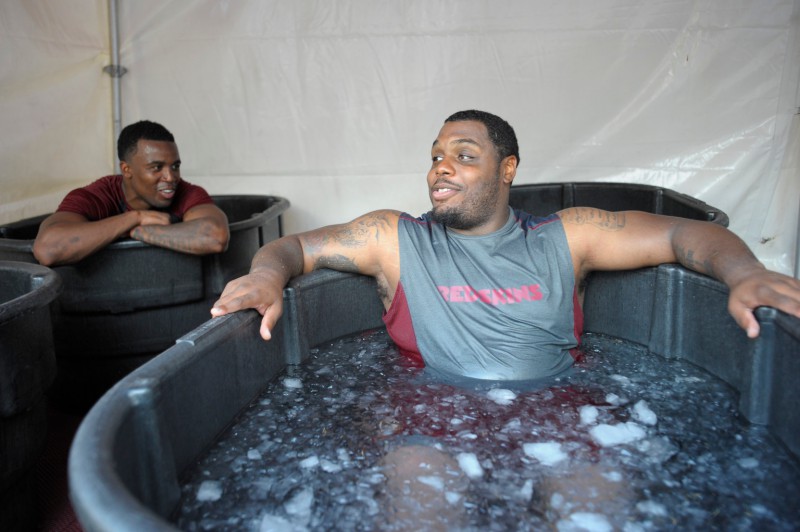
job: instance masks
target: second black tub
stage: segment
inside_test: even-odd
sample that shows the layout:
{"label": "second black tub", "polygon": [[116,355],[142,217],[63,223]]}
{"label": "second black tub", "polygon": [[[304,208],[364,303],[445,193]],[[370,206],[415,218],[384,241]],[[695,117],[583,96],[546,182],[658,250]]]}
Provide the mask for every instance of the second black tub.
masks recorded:
{"label": "second black tub", "polygon": [[[208,319],[210,308],[228,281],[248,272],[252,257],[261,245],[282,236],[281,214],[289,208],[289,200],[275,196],[247,195],[217,195],[212,198],[228,217],[230,234],[228,250],[220,254],[198,257],[153,246],[131,239],[118,241],[78,263],[53,268],[63,280],[63,291],[53,307],[53,334],[58,362],[57,378],[51,393],[82,407],[87,406],[118,379],[173,344],[176,339]],[[35,263],[32,245],[44,215],[0,227],[0,259]]]}

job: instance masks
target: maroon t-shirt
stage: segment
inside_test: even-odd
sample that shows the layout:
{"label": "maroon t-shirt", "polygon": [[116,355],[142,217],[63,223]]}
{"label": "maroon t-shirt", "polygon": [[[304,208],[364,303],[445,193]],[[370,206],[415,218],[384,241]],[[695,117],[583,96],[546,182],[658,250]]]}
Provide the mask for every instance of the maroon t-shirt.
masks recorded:
{"label": "maroon t-shirt", "polygon": [[[99,179],[87,186],[73,190],[67,194],[58,207],[56,212],[71,212],[82,215],[90,221],[95,221],[123,213],[132,209],[125,199],[122,183],[123,175],[110,175]],[[203,188],[181,180],[169,208],[158,210],[169,214],[173,223],[181,221],[186,211],[198,205],[213,203],[213,199]]]}

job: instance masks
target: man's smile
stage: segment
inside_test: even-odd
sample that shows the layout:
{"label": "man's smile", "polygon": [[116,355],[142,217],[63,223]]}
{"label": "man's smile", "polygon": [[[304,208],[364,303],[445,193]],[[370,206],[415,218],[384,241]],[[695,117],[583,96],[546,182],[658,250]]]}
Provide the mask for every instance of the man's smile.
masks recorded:
{"label": "man's smile", "polygon": [[166,199],[170,199],[174,196],[176,187],[173,185],[164,185],[158,187],[158,194]]}
{"label": "man's smile", "polygon": [[460,188],[452,184],[441,181],[443,182],[438,182],[431,187],[431,197],[436,201],[442,201],[446,200],[460,192]]}

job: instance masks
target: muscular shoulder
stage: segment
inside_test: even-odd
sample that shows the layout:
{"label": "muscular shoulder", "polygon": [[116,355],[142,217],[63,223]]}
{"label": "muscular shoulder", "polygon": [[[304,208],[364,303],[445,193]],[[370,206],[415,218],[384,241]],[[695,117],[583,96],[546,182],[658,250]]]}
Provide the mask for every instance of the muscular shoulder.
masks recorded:
{"label": "muscular shoulder", "polygon": [[213,204],[214,201],[204,188],[185,181],[181,181],[178,186],[178,191],[170,209],[175,214],[179,217],[183,217],[196,207],[203,205]]}
{"label": "muscular shoulder", "polygon": [[90,220],[97,220],[109,217],[124,211],[124,196],[121,185],[122,175],[110,175],[96,180],[88,185],[73,190],[66,195],[57,208],[57,212],[69,212],[79,214]]}

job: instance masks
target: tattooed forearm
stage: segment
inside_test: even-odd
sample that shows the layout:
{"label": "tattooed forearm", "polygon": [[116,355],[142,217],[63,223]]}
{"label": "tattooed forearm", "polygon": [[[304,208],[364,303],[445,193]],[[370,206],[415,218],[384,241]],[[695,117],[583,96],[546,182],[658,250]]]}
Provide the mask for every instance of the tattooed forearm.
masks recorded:
{"label": "tattooed forearm", "polygon": [[583,207],[576,207],[564,211],[561,216],[563,222],[578,225],[589,224],[604,230],[611,231],[617,231],[622,229],[626,226],[625,212],[611,212],[593,208]]}
{"label": "tattooed forearm", "polygon": [[181,252],[201,255],[223,251],[225,246],[215,233],[213,224],[202,220],[195,220],[190,222],[168,225],[141,225],[133,229],[129,235],[133,238],[157,246]]}

